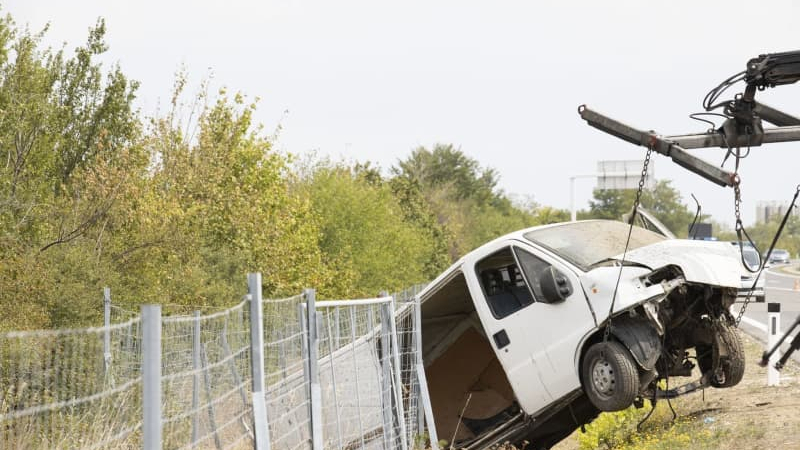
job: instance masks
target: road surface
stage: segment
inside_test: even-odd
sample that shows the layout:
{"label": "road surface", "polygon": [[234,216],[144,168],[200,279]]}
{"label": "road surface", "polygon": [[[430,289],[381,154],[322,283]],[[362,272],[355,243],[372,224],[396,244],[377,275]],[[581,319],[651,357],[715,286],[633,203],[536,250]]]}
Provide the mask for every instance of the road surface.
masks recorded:
{"label": "road surface", "polygon": [[[766,343],[767,331],[767,303],[780,303],[781,308],[780,323],[780,335],[791,327],[800,314],[800,275],[782,270],[782,267],[774,267],[764,271],[765,283],[766,303],[760,303],[750,302],[742,319],[740,329]],[[735,316],[739,313],[742,303],[735,303],[732,308]],[[792,356],[796,361],[800,362],[800,350]],[[800,332],[800,326],[790,335],[793,336]],[[792,267],[797,267],[797,263],[792,263]],[[790,342],[792,337],[789,337],[786,342]]]}

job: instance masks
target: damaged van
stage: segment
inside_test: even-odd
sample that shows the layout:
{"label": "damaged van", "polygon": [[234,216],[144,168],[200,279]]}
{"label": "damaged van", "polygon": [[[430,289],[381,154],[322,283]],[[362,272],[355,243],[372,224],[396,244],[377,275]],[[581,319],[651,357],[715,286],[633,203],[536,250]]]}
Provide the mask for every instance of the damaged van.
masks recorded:
{"label": "damaged van", "polygon": [[[743,346],[729,311],[740,287],[741,259],[734,247],[727,243],[672,239],[645,229],[615,221],[593,220],[546,225],[516,232],[492,241],[464,256],[420,293],[424,364],[437,433],[458,448],[477,449],[503,442],[531,442],[536,449],[550,447],[603,411],[618,411],[646,399],[672,398],[705,387],[727,388],[741,381],[744,370]],[[674,389],[662,390],[658,381],[675,376],[690,376],[698,365],[700,378]]]}

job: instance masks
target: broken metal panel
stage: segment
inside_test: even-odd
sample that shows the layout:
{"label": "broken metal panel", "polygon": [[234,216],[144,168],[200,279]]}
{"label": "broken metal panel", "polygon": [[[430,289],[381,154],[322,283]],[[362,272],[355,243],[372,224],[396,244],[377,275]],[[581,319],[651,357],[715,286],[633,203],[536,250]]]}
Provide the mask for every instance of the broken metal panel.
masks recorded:
{"label": "broken metal panel", "polygon": [[680,267],[685,277],[686,281],[716,286],[739,288],[741,284],[740,278],[742,269],[738,255],[738,249],[726,242],[678,240],[666,240],[649,246],[629,251],[626,256],[626,260],[643,264],[655,269],[669,265],[676,265]]}

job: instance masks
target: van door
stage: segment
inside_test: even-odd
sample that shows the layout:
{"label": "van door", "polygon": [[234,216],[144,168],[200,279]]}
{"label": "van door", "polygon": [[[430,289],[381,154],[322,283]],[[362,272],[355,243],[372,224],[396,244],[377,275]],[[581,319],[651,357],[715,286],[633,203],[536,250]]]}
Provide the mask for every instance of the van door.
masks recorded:
{"label": "van door", "polygon": [[[533,294],[534,302],[528,315],[529,339],[533,344],[531,348],[541,367],[543,382],[555,400],[580,387],[579,362],[577,358],[579,354],[579,347],[585,336],[596,328],[595,318],[576,273],[560,259],[525,243],[518,243],[513,246],[513,251],[520,265],[524,277]],[[572,293],[563,300],[552,301],[544,297],[540,283],[541,277],[552,268],[556,269],[559,277],[565,277]]]}
{"label": "van door", "polygon": [[[553,399],[544,384],[539,362],[530,348],[530,336],[528,324],[531,314],[530,307],[533,303],[533,298],[524,285],[519,290],[517,273],[519,272],[511,247],[501,245],[492,253],[479,259],[465,261],[465,270],[474,269],[471,275],[466,277],[469,289],[485,331],[510,383],[518,402],[524,411],[531,414],[550,404]],[[549,366],[543,360],[544,367]]]}
{"label": "van door", "polygon": [[[575,358],[578,347],[583,337],[595,327],[594,318],[584,297],[577,277],[572,270],[557,259],[525,243],[515,242],[500,243],[486,255],[467,265],[475,270],[475,277],[470,277],[475,285],[470,287],[476,307],[489,337],[521,405],[530,415],[581,386]],[[573,293],[563,301],[550,304],[543,296],[539,283],[540,275],[552,266],[568,279]]]}

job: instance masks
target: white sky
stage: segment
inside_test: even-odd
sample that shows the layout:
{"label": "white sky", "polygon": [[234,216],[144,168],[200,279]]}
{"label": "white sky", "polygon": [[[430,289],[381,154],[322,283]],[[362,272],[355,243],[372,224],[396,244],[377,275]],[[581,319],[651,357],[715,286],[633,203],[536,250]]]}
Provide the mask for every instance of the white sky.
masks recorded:
{"label": "white sky", "polygon": [[[146,115],[168,100],[176,69],[184,64],[195,84],[212,71],[214,84],[261,98],[257,119],[268,132],[283,125],[276,148],[297,154],[313,151],[336,158],[376,162],[386,169],[421,144],[453,143],[482,164],[497,169],[505,192],[533,197],[540,204],[569,208],[569,176],[595,172],[598,160],[642,159],[645,151],[590,128],[576,113],[581,103],[637,127],[671,135],[704,131],[707,127],[686,117],[697,111],[706,92],[733,73],[743,70],[748,59],[762,53],[800,49],[797,28],[800,4],[786,0],[760,4],[742,1],[603,2],[595,1],[401,1],[222,1],[14,0],[2,6],[17,22],[37,30],[52,22],[45,42],[55,46],[67,41],[69,50],[85,41],[88,28],[101,16],[107,20],[108,62],[119,62],[125,74],[142,82],[138,104]],[[800,147],[799,143],[756,147],[741,168],[745,223],[753,222],[756,201],[789,200],[800,180]],[[733,224],[733,192],[705,181],[661,156],[655,158],[656,178],[670,178],[689,204],[692,191],[717,221]],[[759,93],[758,99],[800,116],[800,84]],[[585,179],[576,181],[577,207],[585,208],[595,181]],[[692,152],[719,164],[725,151],[716,149]]]}

